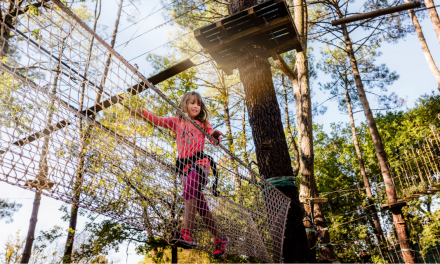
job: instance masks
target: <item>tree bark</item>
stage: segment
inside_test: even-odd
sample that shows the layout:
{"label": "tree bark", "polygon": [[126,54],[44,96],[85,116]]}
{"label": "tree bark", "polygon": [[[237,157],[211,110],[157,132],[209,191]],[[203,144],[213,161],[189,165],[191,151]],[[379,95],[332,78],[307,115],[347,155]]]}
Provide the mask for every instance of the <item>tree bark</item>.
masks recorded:
{"label": "tree bark", "polygon": [[[293,172],[287,144],[273,82],[271,69],[266,48],[257,38],[250,38],[242,41],[239,45],[237,55],[238,69],[245,93],[249,120],[252,130],[260,175],[266,178],[281,176],[292,176]],[[307,262],[309,249],[306,240],[306,236],[302,218],[301,208],[298,207],[299,203],[297,189],[293,186],[287,186],[278,188],[292,201],[291,206],[288,212],[288,218],[286,223],[285,236],[283,247],[283,261],[288,263],[295,262]],[[229,12],[231,15],[257,4],[257,0],[231,0],[229,7]]]}
{"label": "tree bark", "polygon": [[[9,49],[10,46],[9,41],[11,37],[11,32],[10,28],[5,25],[2,24],[1,29],[1,37],[0,42],[2,46],[1,48],[2,56],[7,56]],[[5,21],[4,22],[10,24],[8,25],[13,25],[13,16],[10,14],[13,12],[14,8],[14,4],[13,2],[9,2],[8,4],[8,8],[7,9],[8,13],[3,13],[1,19]]]}
{"label": "tree bark", "polygon": [[[388,162],[385,150],[370,107],[366,95],[358,68],[357,63],[352,44],[348,31],[345,25],[342,25],[341,27],[346,47],[346,51],[350,61],[355,82],[359,96],[365,115],[369,129],[375,148],[377,157],[379,161],[379,165],[384,179],[388,200],[391,204],[397,202],[397,195],[394,188],[391,174],[389,169]],[[398,207],[392,210],[394,224],[396,228],[401,248],[402,249],[410,249],[409,236],[402,213],[401,207]],[[415,263],[414,255],[409,251],[402,251],[402,253],[405,263]],[[339,9],[336,10],[338,16],[342,18],[343,16]]]}
{"label": "tree bark", "polygon": [[[408,10],[409,13],[415,29],[419,42],[428,65],[437,82],[438,88],[440,91],[440,72],[433,59],[426,41],[418,19],[413,10]],[[406,4],[411,2],[408,0],[404,0]],[[430,9],[431,10],[434,8]],[[437,18],[438,20],[438,15]]]}
{"label": "tree bark", "polygon": [[283,95],[285,106],[285,120],[287,132],[293,148],[294,149],[295,159],[295,163],[294,167],[293,176],[297,176],[299,171],[299,153],[296,141],[291,130],[290,123],[290,121],[288,109],[288,101],[287,90],[285,84],[285,79],[284,81],[285,76],[283,75],[282,77]]}
{"label": "tree bark", "polygon": [[246,118],[245,120],[246,114],[246,104],[245,99],[243,99],[242,114],[242,133],[243,139],[241,143],[242,143],[242,148],[243,156],[244,160],[249,167],[251,167],[251,165],[249,159],[249,154],[247,153],[246,144],[247,146],[246,131]]}
{"label": "tree bark", "polygon": [[35,232],[36,224],[38,220],[38,214],[41,198],[41,192],[37,190],[35,194],[33,205],[32,215],[31,216],[30,223],[25,246],[21,261],[21,263],[29,263],[30,257],[31,257],[32,247],[35,237],[34,238]]}
{"label": "tree bark", "polygon": [[171,263],[178,263],[178,253],[177,249],[179,249],[175,246],[171,246]]}
{"label": "tree bark", "polygon": [[[223,108],[225,125],[226,127],[226,135],[228,147],[229,151],[235,155],[234,142],[232,132],[231,119],[230,115],[229,102],[229,93],[226,85],[224,76],[225,74],[221,71],[220,70],[222,85],[222,89],[224,92]],[[236,191],[240,194],[240,187],[241,185],[240,180],[238,176],[238,170],[237,166],[234,165],[234,179],[235,187]],[[235,164],[235,162],[231,158],[231,162]]]}
{"label": "tree bark", "polygon": [[[37,189],[36,194],[34,200],[32,214],[24,251],[22,256],[21,263],[28,263],[31,255],[34,238],[35,230],[37,222],[37,217],[39,209],[41,197],[41,190]],[[47,158],[49,151],[50,135],[46,135],[44,138],[39,164],[39,171],[36,178],[40,183],[44,182],[48,183],[48,174],[49,170]],[[66,39],[70,34],[70,33],[61,41],[61,48],[58,59],[58,62],[54,72],[55,72],[54,81],[51,93],[55,95],[57,92],[58,81],[60,76],[61,71],[61,67],[62,57],[64,49],[64,44]],[[49,112],[46,127],[51,125],[53,119],[55,102],[52,98],[48,108]]]}
{"label": "tree bark", "polygon": [[[311,95],[310,90],[307,51],[307,37],[301,37],[301,41],[303,52],[297,52],[296,57],[297,80],[293,84],[294,95],[296,103],[298,136],[300,159],[300,170],[301,174],[300,193],[300,200],[307,214],[311,216],[320,231],[323,238],[312,232],[307,233],[309,247],[313,249],[311,253],[314,262],[316,254],[314,248],[317,238],[320,245],[326,245],[320,248],[320,257],[321,261],[335,258],[333,251],[333,246],[329,245],[330,241],[330,237],[321,204],[311,205],[307,199],[319,196],[314,175],[313,129]],[[300,36],[307,36],[307,6],[305,0],[294,0],[294,22]],[[306,222],[305,226],[310,230],[311,224]]]}
{"label": "tree bark", "polygon": [[[378,236],[378,240],[382,243],[384,238],[383,232],[379,218],[377,214],[377,211],[373,204],[373,196],[371,190],[369,181],[367,177],[363,159],[359,144],[358,138],[357,137],[355,124],[353,114],[351,103],[351,96],[350,98],[348,87],[346,87],[345,91],[347,103],[347,108],[349,113],[351,128],[352,135],[356,153],[360,169],[361,174],[365,187],[368,200],[372,214],[373,221],[374,225],[374,233]],[[379,249],[382,250],[382,248]]]}
{"label": "tree bark", "polygon": [[431,20],[434,27],[434,30],[436,34],[439,41],[440,43],[440,20],[435,6],[433,0],[425,0],[425,5],[428,9],[428,12]]}

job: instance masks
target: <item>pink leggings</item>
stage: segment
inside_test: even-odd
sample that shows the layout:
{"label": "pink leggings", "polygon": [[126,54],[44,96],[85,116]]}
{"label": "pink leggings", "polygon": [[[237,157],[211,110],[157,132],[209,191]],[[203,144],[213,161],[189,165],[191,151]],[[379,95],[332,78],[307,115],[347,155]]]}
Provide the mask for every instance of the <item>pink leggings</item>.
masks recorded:
{"label": "pink leggings", "polygon": [[186,180],[186,184],[184,186],[183,196],[185,201],[192,199],[197,199],[197,203],[196,207],[198,212],[201,217],[206,216],[206,215],[209,210],[206,200],[203,193],[199,188],[201,180],[201,179],[200,175],[195,171],[197,170],[191,170]]}

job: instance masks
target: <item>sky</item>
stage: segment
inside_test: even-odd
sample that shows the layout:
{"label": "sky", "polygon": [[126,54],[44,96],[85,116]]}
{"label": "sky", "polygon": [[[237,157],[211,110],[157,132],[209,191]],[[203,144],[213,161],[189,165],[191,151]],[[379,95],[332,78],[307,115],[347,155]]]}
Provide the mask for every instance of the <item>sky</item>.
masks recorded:
{"label": "sky", "polygon": [[[119,33],[116,41],[117,51],[132,64],[137,63],[141,73],[147,77],[151,75],[152,69],[145,59],[146,55],[140,55],[151,50],[155,53],[165,55],[168,51],[166,47],[157,48],[168,42],[169,31],[174,29],[170,23],[130,41],[126,46],[123,42],[160,25],[166,21],[162,12],[157,12],[141,22],[125,30],[124,29],[132,23],[126,19],[127,14],[134,12],[139,12],[141,18],[159,9],[165,4],[172,1],[168,0],[163,3],[159,0],[135,1],[137,9],[132,6],[129,1],[125,0],[123,19],[119,28],[124,31]],[[406,107],[412,108],[419,96],[433,92],[438,93],[436,81],[430,71],[423,55],[416,35],[412,34],[395,44],[384,43],[380,49],[383,55],[377,59],[377,63],[386,63],[389,69],[398,73],[401,77],[394,84],[388,87],[390,92],[394,92],[406,99]],[[13,223],[6,224],[4,220],[0,220],[0,252],[3,251],[3,246],[9,235],[13,235],[19,230],[23,237],[27,232],[32,207],[34,192],[0,182],[0,198],[5,198],[22,204],[22,208],[15,214]],[[69,223],[59,220],[63,214],[58,209],[65,203],[43,196],[38,217],[37,230],[46,230],[55,225],[67,228]],[[314,122],[323,125],[326,131],[330,131],[330,124],[336,122],[348,122],[348,116],[340,112],[337,107],[337,102],[330,101],[324,104],[329,108],[325,114],[314,117]],[[427,18],[420,22],[435,62],[440,66],[440,45],[435,35],[431,21]],[[99,24],[108,26],[107,33],[112,30],[116,16],[119,0],[105,0]],[[118,253],[114,253],[109,257],[116,262],[125,263],[136,263],[144,258],[135,254],[133,245],[127,248],[125,244]],[[317,83],[329,81],[329,77],[318,71],[318,77],[314,84],[314,94],[312,101],[318,103],[325,101],[329,95],[322,92],[317,88]],[[318,50],[324,45],[317,43],[311,43],[315,50],[314,54],[318,62],[320,56]],[[355,114],[357,124],[365,120],[362,112]],[[80,217],[78,227],[83,227],[85,217]],[[440,4],[439,0],[434,4]],[[93,6],[89,4],[91,11]]]}

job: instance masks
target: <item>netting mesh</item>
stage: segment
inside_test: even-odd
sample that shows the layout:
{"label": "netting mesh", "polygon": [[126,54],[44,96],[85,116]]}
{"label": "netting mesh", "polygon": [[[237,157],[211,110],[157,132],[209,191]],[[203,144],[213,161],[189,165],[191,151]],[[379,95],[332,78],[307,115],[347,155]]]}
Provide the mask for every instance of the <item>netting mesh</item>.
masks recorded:
{"label": "netting mesh", "polygon": [[[0,179],[10,184],[33,190],[67,203],[75,203],[79,206],[146,230],[151,234],[167,240],[183,226],[184,212],[183,187],[175,170],[175,160],[177,153],[175,134],[148,121],[132,117],[126,108],[133,107],[142,108],[158,116],[175,116],[179,108],[141,75],[75,15],[58,1],[44,1],[29,9],[23,10],[31,1],[4,1],[0,3],[3,15],[14,11],[13,19],[5,15],[2,24],[1,42],[3,51],[0,82],[1,97],[0,110]],[[207,142],[204,151],[216,161],[219,177],[217,190],[221,195],[213,195],[212,174],[208,178],[212,181],[203,188],[207,203],[221,232],[231,240],[226,253],[251,256],[267,262],[281,262],[285,221],[290,200],[253,171],[221,145],[215,146]],[[197,215],[192,233],[198,248],[212,253],[214,247],[208,225]],[[177,125],[189,127],[198,133],[208,134],[185,116]]]}

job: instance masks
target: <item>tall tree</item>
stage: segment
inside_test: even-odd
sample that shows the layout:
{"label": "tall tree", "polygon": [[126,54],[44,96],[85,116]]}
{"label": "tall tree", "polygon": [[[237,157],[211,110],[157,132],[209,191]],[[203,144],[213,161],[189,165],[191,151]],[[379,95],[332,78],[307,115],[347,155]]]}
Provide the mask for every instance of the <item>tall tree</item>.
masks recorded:
{"label": "tall tree", "polygon": [[434,4],[433,0],[425,0],[425,5],[428,9],[428,12],[431,20],[434,27],[434,30],[436,34],[439,41],[440,43],[440,21],[439,16],[437,12],[436,7]]}
{"label": "tall tree", "polygon": [[[287,144],[281,119],[281,114],[277,100],[272,77],[271,66],[268,60],[268,55],[264,43],[260,43],[259,38],[249,38],[243,40],[239,45],[237,56],[238,69],[246,96],[246,104],[257,156],[259,172],[263,177],[268,178],[280,176],[292,176],[293,172]],[[305,262],[309,261],[309,249],[306,240],[306,235],[302,219],[302,209],[299,203],[299,196],[296,188],[292,186],[278,187],[293,202],[288,212],[283,249],[283,256],[284,262]],[[229,14],[231,15],[239,12],[259,3],[255,0],[249,1],[235,0],[230,2],[229,7]]]}
{"label": "tall tree", "polygon": [[[354,90],[354,81],[350,63],[345,52],[337,48],[331,49],[328,47],[321,51],[322,59],[318,66],[322,71],[331,74],[332,81],[320,86],[325,90],[329,90],[331,94],[331,98],[339,101],[339,109],[345,112],[348,111],[350,122],[352,136],[360,171],[370,206],[369,208],[372,212],[372,216],[374,224],[374,231],[385,244],[383,230],[376,209],[373,205],[373,195],[370,187],[370,183],[367,175],[354,121],[353,109],[359,106],[359,98]],[[396,94],[386,95],[381,95],[374,90],[386,91],[386,86],[391,84],[400,77],[394,72],[390,72],[388,68],[383,64],[379,66],[375,65],[375,58],[382,54],[376,51],[376,47],[369,47],[365,46],[357,51],[358,63],[362,76],[365,80],[365,86],[371,94],[377,95],[379,103],[384,108],[379,110],[388,110],[392,108],[401,106],[404,100],[397,98]]]}
{"label": "tall tree", "polygon": [[[281,56],[274,56],[274,58],[280,68],[290,79],[292,83],[296,105],[298,132],[298,138],[300,158],[299,159],[301,176],[300,189],[300,200],[305,211],[314,221],[317,225],[322,235],[319,235],[319,241],[321,245],[325,245],[320,250],[322,260],[335,258],[332,247],[329,243],[330,239],[327,226],[321,204],[313,205],[310,199],[319,196],[314,175],[313,133],[312,111],[310,79],[309,63],[307,53],[307,40],[308,28],[308,15],[306,1],[302,0],[297,0],[292,2],[294,3],[294,19],[295,25],[301,37],[301,43],[304,51],[296,53],[296,62],[294,72]],[[317,238],[315,232],[307,232],[308,247],[312,248],[311,257],[315,258],[315,246]],[[313,231],[312,224],[305,218],[305,225],[308,230]]]}
{"label": "tall tree", "polygon": [[[411,20],[413,24],[423,53],[430,69],[436,80],[438,85],[438,89],[440,90],[440,71],[435,63],[428,46],[418,19],[413,9],[409,10],[408,10]],[[440,40],[440,33],[437,33],[437,31],[440,31],[440,29],[437,28],[436,32],[439,37],[439,42]],[[406,4],[411,2],[408,0],[404,0]],[[430,12],[431,19],[433,17]],[[437,22],[438,20],[438,14],[437,16]],[[436,27],[435,23],[433,27]]]}
{"label": "tall tree", "polygon": [[[356,48],[350,38],[350,32],[346,25],[342,25],[340,29],[341,31],[345,46],[345,51],[350,61],[351,68],[361,104],[365,115],[371,136],[373,140],[383,179],[385,183],[387,196],[390,203],[397,203],[397,195],[393,186],[392,176],[390,171],[387,157],[385,152],[383,143],[375,122],[373,114],[368,100],[366,94],[358,66],[355,50]],[[409,236],[402,213],[401,207],[397,207],[392,210],[392,212],[401,248],[406,250],[402,252],[406,263],[415,263],[415,258],[410,249]],[[346,16],[342,11],[348,9],[342,7],[342,3],[330,1],[325,1],[328,6],[333,10],[340,19]],[[377,28],[384,22],[380,21]]]}

